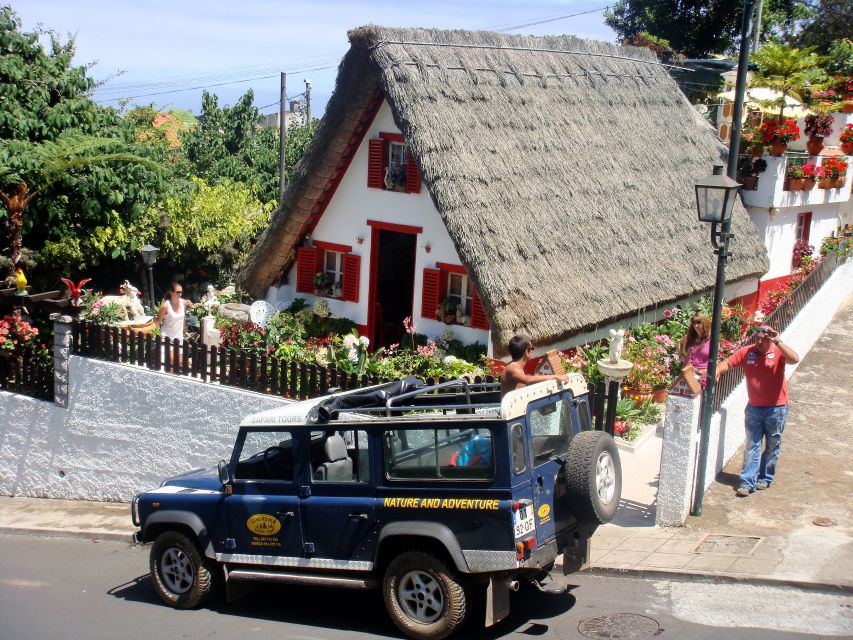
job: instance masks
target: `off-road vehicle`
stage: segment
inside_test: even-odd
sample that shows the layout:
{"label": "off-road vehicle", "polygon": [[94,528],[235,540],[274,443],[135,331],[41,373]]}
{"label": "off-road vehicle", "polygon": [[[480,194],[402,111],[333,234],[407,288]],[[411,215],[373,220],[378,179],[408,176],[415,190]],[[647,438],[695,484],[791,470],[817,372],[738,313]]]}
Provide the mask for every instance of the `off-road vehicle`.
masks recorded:
{"label": "off-road vehicle", "polygon": [[469,385],[464,379],[427,387],[415,378],[301,402],[249,416],[241,423],[230,461],[165,481],[159,488],[135,496],[131,506],[138,542],[151,543],[150,566],[154,587],[165,602],[180,609],[201,606],[221,577],[230,601],[253,580],[362,589],[380,587],[391,618],[405,634],[418,639],[447,637],[461,626],[475,596],[485,603],[485,625],[492,625],[508,614],[510,595],[524,581],[545,592],[563,592],[550,573],[561,554],[564,574],[577,569],[586,559],[587,541],[597,525],[613,519],[621,496],[621,466],[613,438],[593,428],[584,378],[572,374],[567,384],[543,382],[510,392],[500,399],[494,387]]}

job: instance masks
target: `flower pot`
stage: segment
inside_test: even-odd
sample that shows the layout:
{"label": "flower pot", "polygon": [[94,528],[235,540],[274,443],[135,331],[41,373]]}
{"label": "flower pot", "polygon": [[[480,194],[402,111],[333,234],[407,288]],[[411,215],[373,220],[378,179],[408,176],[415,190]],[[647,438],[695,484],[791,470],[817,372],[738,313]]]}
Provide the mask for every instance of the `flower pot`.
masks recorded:
{"label": "flower pot", "polygon": [[748,175],[742,177],[742,188],[746,190],[756,190],[758,182],[758,176]]}
{"label": "flower pot", "polygon": [[844,94],[844,103],[842,107],[842,113],[853,113],[853,93]]}
{"label": "flower pot", "polygon": [[839,188],[839,189],[844,187],[845,181],[846,176],[844,177],[836,178],[833,182],[833,187],[835,188]]}
{"label": "flower pot", "polygon": [[807,191],[811,190],[815,187],[816,183],[815,178],[804,178],[803,183],[802,190]]}
{"label": "flower pot", "polygon": [[775,142],[770,145],[770,154],[774,156],[782,156],[785,152],[787,148],[787,143],[779,142]]}
{"label": "flower pot", "polygon": [[798,191],[802,189],[803,185],[803,178],[791,178],[787,181],[787,185],[785,190],[792,191]]}
{"label": "flower pot", "polygon": [[666,401],[667,395],[667,388],[661,388],[659,389],[655,389],[652,394],[651,398],[653,402],[658,403],[662,403]]}
{"label": "flower pot", "polygon": [[853,142],[842,142],[840,146],[843,153],[848,156],[853,155]]}
{"label": "flower pot", "polygon": [[818,189],[829,189],[833,187],[834,180],[829,178],[821,178],[818,184]]}
{"label": "flower pot", "polygon": [[823,150],[824,146],[824,141],[823,137],[811,136],[806,144],[806,148],[809,155],[817,155]]}

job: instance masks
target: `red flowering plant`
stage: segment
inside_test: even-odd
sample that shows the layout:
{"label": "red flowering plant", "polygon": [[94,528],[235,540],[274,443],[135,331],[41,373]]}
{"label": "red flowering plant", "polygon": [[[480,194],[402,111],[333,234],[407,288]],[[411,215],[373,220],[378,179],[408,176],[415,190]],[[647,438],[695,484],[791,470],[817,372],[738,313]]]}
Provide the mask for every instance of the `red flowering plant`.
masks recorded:
{"label": "red flowering plant", "polygon": [[6,315],[0,322],[0,350],[10,351],[21,350],[27,346],[34,345],[39,334],[39,330],[28,322],[24,321],[19,315]]}
{"label": "red flowering plant", "polygon": [[830,156],[825,158],[824,158],[822,166],[822,176],[827,179],[834,180],[843,178],[846,174],[848,164],[846,160],[839,156]]}
{"label": "red flowering plant", "polygon": [[787,144],[800,138],[800,130],[793,118],[775,118],[765,121],[760,128],[760,134],[762,143],[768,145],[776,143],[782,143]]}
{"label": "red flowering plant", "polygon": [[220,327],[221,345],[224,348],[232,348],[260,355],[271,350],[268,346],[266,333],[265,329],[252,322],[239,322]]}
{"label": "red flowering plant", "polygon": [[805,118],[805,132],[807,136],[823,138],[829,136],[832,131],[833,117],[829,114],[821,113],[808,114]]}
{"label": "red flowering plant", "polygon": [[845,128],[841,133],[839,137],[840,143],[853,143],[853,124],[847,124]]}
{"label": "red flowering plant", "polygon": [[648,393],[655,389],[663,388],[669,385],[672,379],[671,366],[677,358],[675,342],[667,334],[658,334],[649,339],[645,338],[637,339],[632,333],[626,340],[623,357],[634,364],[626,379],[626,384],[642,393]]}
{"label": "red flowering plant", "polygon": [[802,172],[804,178],[809,179],[815,180],[819,179],[820,175],[820,169],[816,163],[810,163],[812,162],[803,164],[801,168]]}
{"label": "red flowering plant", "polygon": [[796,268],[802,267],[804,260],[810,260],[811,257],[814,251],[814,247],[804,240],[799,240],[794,245],[793,250],[792,265]]}

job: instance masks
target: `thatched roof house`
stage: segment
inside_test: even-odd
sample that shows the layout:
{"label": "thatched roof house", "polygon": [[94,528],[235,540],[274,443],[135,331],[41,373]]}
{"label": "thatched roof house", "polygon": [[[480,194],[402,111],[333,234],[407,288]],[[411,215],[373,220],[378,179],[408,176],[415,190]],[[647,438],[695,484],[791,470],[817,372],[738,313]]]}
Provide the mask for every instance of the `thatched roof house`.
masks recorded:
{"label": "thatched roof house", "polygon": [[[280,270],[291,270],[308,233],[316,227],[356,154],[366,153],[373,117],[385,104],[420,170],[422,184],[478,294],[491,326],[491,339],[497,350],[516,332],[529,333],[539,346],[564,343],[574,334],[636,314],[638,310],[681,300],[714,287],[715,259],[709,244],[709,227],[697,220],[693,182],[724,161],[726,150],[712,130],[685,99],[666,70],[649,51],[571,37],[525,37],[486,32],[397,29],[369,26],[350,31],[351,47],[340,65],[337,83],[317,137],[297,167],[282,204],[239,277],[240,285],[262,298]],[[769,267],[765,250],[745,209],[737,203],[732,227],[736,237],[728,272],[729,282],[757,277]]]}

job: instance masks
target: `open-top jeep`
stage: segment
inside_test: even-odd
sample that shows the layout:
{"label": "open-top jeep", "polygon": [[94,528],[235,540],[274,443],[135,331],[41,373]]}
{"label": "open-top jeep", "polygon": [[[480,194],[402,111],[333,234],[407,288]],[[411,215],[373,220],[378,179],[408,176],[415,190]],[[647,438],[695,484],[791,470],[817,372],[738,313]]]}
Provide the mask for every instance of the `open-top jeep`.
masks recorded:
{"label": "open-top jeep", "polygon": [[461,625],[477,588],[485,593],[485,624],[490,626],[508,614],[510,594],[523,580],[546,592],[563,592],[549,574],[561,554],[564,574],[577,569],[586,559],[589,535],[616,514],[621,492],[621,467],[614,441],[607,433],[593,430],[585,380],[572,374],[567,384],[546,381],[507,393],[499,402],[497,391],[460,380],[424,387],[417,378],[319,398],[252,415],[242,422],[230,461],[165,481],[158,489],[136,495],[131,506],[138,541],[151,544],[150,573],[157,592],[169,604],[183,609],[201,605],[211,592],[216,571],[222,575],[229,600],[239,595],[249,581],[260,581],[356,588],[381,587],[389,614],[402,631],[413,638],[445,638]]}

